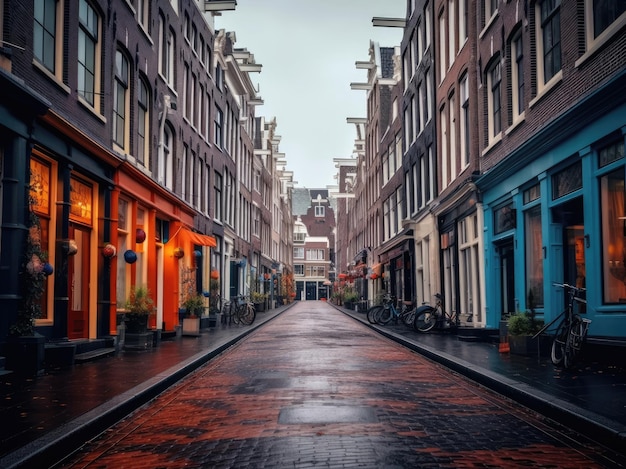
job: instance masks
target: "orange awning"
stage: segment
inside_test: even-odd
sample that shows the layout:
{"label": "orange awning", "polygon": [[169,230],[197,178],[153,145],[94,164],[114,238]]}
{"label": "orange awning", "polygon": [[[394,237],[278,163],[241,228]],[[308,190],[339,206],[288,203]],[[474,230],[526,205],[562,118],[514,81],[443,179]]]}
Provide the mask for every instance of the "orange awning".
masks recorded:
{"label": "orange awning", "polygon": [[184,233],[193,244],[197,245],[213,247],[213,248],[218,246],[214,237],[198,233],[192,231],[187,228],[183,228]]}

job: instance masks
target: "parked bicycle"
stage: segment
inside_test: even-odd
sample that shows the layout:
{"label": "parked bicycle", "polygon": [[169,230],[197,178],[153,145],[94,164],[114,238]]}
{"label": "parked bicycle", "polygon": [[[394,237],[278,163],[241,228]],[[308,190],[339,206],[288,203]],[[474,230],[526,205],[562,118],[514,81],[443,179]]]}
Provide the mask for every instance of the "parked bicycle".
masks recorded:
{"label": "parked bicycle", "polygon": [[445,311],[441,294],[438,293],[434,295],[435,297],[435,306],[425,304],[419,307],[416,311],[413,325],[414,329],[420,332],[428,332],[435,328],[444,329],[454,328],[458,327],[460,323],[458,315],[458,312],[450,313]]}
{"label": "parked bicycle", "polygon": [[575,302],[586,306],[586,300],[581,296],[587,289],[574,286],[564,283],[556,283],[552,285],[565,289],[568,295],[568,300],[566,309],[550,322],[544,326],[533,336],[533,340],[546,331],[559,320],[561,321],[555,330],[551,350],[551,361],[556,366],[562,366],[569,369],[572,366],[579,355],[583,344],[586,338],[589,326],[592,321],[588,318],[584,318],[575,312]]}
{"label": "parked bicycle", "polygon": [[407,301],[401,302],[402,304],[399,310],[396,306],[395,296],[389,295],[385,295],[382,299],[382,305],[374,306],[368,310],[368,322],[383,325],[385,325],[392,321],[396,324],[399,320],[408,327],[412,326],[414,320],[415,310],[412,306],[412,303]]}
{"label": "parked bicycle", "polygon": [[230,301],[224,302],[222,309],[222,324],[233,324],[251,325],[254,321],[256,316],[256,312],[253,304],[245,296],[233,296]]}

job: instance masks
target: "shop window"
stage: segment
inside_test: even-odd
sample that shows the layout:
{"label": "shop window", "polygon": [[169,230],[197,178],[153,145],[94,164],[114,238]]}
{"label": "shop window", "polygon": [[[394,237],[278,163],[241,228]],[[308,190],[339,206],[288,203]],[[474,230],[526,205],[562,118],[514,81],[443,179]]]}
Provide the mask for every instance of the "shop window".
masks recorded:
{"label": "shop window", "polygon": [[577,162],[552,176],[552,199],[554,200],[574,192],[582,188],[582,166],[580,162]]}
{"label": "shop window", "polygon": [[[603,260],[602,264],[603,278],[603,303],[626,303],[626,223],[625,200],[625,184],[623,167],[600,177],[600,196]],[[599,153],[600,159],[605,158],[607,152],[613,155],[621,155],[623,159],[624,149],[623,141],[619,143],[603,149]]]}
{"label": "shop window", "polygon": [[516,229],[516,210],[514,209],[512,203],[494,210],[494,234],[499,234],[506,231]]}
{"label": "shop window", "polygon": [[536,307],[543,307],[544,302],[543,285],[543,253],[541,215],[541,207],[538,205],[524,212],[525,247],[526,286],[525,291],[528,296],[531,291]]}

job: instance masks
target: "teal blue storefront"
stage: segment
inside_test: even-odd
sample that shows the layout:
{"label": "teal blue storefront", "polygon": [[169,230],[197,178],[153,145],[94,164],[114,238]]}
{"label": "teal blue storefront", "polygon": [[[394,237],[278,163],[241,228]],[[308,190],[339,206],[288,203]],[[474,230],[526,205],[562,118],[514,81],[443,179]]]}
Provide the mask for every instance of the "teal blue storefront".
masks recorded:
{"label": "teal blue storefront", "polygon": [[554,283],[567,283],[585,287],[587,303],[585,315],[592,321],[589,331],[590,339],[603,342],[626,341],[626,226],[625,187],[626,159],[624,155],[624,143],[626,134],[626,71],[553,121],[476,181],[481,192],[485,218],[485,284],[491,286],[486,290],[487,327],[497,327],[505,313],[528,310],[532,304],[545,321],[550,321],[564,309],[565,293]]}

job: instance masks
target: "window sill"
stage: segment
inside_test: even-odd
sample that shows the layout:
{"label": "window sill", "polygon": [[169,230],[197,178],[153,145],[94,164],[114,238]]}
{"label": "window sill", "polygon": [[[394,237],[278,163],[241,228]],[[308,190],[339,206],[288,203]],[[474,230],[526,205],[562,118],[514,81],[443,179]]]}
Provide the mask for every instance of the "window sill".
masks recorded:
{"label": "window sill", "polygon": [[481,156],[485,156],[487,154],[502,141],[502,132],[499,133],[499,134],[495,136],[491,141],[490,139],[489,145],[482,151]]}
{"label": "window sill", "polygon": [[509,128],[505,131],[505,135],[507,135],[507,136],[511,133],[525,121],[525,112],[522,112],[514,121]]}
{"label": "window sill", "polygon": [[534,106],[550,92],[554,88],[562,81],[562,70],[560,70],[542,89],[538,91],[538,93],[536,97],[530,101],[529,106],[531,108]]}
{"label": "window sill", "polygon": [[34,58],[32,63],[35,68],[42,73],[51,81],[63,91],[69,95],[71,92],[71,88],[64,83],[55,75],[38,61]]}

